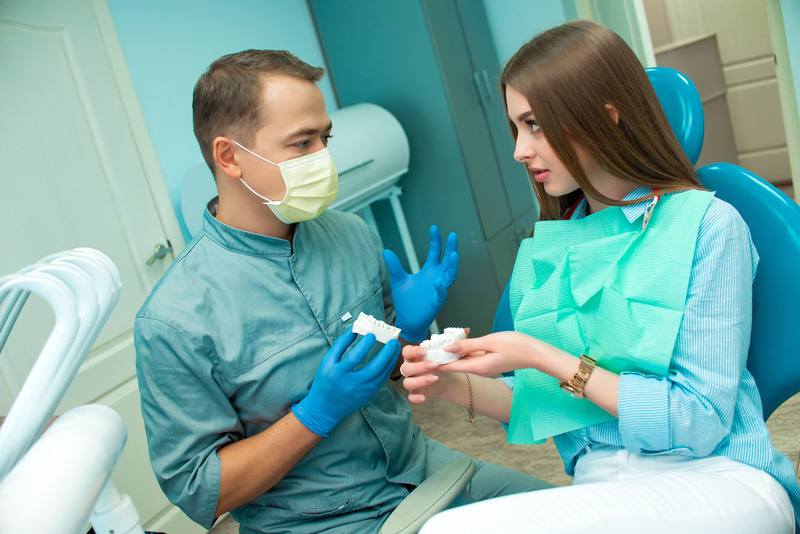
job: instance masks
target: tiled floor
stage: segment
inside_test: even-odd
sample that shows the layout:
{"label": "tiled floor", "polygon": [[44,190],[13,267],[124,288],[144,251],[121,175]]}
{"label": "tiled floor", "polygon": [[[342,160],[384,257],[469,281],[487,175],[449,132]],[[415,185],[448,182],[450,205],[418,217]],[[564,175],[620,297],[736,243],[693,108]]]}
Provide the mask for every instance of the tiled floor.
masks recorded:
{"label": "tiled floor", "polygon": [[[511,445],[505,442],[505,434],[497,422],[478,415],[474,425],[469,424],[466,410],[442,401],[434,401],[421,406],[413,406],[415,419],[425,434],[475,458],[521,470],[559,485],[569,485],[572,479],[564,473],[563,464],[551,440],[542,445],[532,446]],[[773,442],[778,450],[786,454],[797,467],[800,444],[800,394],[788,401],[773,414],[768,423]],[[224,518],[209,532],[213,534],[235,534],[238,530],[237,525],[231,518]]]}

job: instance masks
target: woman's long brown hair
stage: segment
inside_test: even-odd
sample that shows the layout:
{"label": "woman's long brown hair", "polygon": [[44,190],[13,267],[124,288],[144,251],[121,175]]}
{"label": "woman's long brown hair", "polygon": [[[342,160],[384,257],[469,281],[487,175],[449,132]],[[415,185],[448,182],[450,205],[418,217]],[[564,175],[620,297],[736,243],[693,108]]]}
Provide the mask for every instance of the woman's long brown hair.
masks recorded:
{"label": "woman's long brown hair", "polygon": [[[671,128],[644,69],[631,49],[619,36],[604,26],[590,21],[573,21],[541,33],[523,46],[508,62],[501,76],[502,94],[509,85],[524,95],[547,141],[585,194],[609,205],[623,205],[631,203],[605,197],[590,184],[579,162],[573,143],[580,145],[612,174],[633,183],[659,189],[661,194],[686,189],[702,189],[691,164]],[[560,219],[582,191],[559,197],[550,196],[530,175],[531,182],[540,205],[540,220]],[[618,110],[618,123],[613,120],[607,108],[608,103]],[[512,133],[516,139],[517,127],[509,120]]]}

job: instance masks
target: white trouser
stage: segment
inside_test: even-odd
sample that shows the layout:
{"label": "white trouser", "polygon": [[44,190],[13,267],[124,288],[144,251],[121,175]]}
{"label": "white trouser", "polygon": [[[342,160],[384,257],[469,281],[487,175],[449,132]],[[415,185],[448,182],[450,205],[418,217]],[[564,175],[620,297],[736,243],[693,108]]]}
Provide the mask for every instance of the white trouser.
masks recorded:
{"label": "white trouser", "polygon": [[719,532],[750,534],[755,533],[792,534],[795,522],[792,505],[784,488],[774,478],[762,471],[724,457],[696,458],[671,455],[640,455],[609,447],[601,447],[588,452],[579,460],[573,485],[502,497],[447,510],[431,518],[420,532],[424,534],[463,532],[474,533],[586,533],[596,534],[653,533],[706,534]]}

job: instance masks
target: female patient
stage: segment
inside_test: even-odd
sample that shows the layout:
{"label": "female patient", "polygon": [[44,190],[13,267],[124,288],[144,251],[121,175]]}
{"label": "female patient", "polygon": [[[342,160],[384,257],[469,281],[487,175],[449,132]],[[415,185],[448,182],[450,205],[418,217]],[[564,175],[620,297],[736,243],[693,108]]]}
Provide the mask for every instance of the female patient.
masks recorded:
{"label": "female patient", "polygon": [[[502,498],[445,511],[428,522],[422,532],[587,532],[717,532],[793,533],[800,504],[800,489],[790,460],[771,446],[754,380],[745,367],[750,335],[752,282],[758,259],[745,223],[734,208],[702,189],[692,167],[673,134],[644,71],[632,51],[617,35],[597,23],[577,21],[546,31],[522,47],[508,63],[501,77],[509,122],[516,142],[514,158],[526,165],[542,212],[531,237],[522,243],[509,287],[514,330],[457,342],[447,350],[467,354],[462,360],[441,366],[423,360],[424,348],[406,346],[402,370],[411,403],[441,397],[507,423],[511,443],[534,443],[552,435],[574,485]],[[487,377],[514,370],[514,377],[500,380]]]}

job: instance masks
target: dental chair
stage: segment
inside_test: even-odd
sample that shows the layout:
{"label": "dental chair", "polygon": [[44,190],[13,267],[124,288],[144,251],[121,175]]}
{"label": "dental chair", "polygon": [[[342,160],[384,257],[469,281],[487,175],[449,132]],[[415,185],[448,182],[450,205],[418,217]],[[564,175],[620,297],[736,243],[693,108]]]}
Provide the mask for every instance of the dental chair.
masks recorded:
{"label": "dental chair", "polygon": [[0,353],[4,347],[31,293],[38,295],[50,306],[54,315],[53,327],[0,428],[0,532],[33,532],[85,534],[90,523],[96,534],[142,534],[138,515],[129,497],[118,494],[110,479],[110,474],[122,451],[126,438],[126,428],[120,415],[105,405],[87,405],[70,409],[44,430],[119,298],[120,282],[118,271],[109,258],[96,250],[81,248],[48,257],[13,274],[0,278]]}
{"label": "dental chair", "polygon": [[713,163],[697,169],[697,174],[704,186],[737,209],[747,223],[760,258],[753,288],[753,322],[747,366],[756,381],[762,400],[763,413],[765,420],[782,404],[800,391],[800,309],[797,304],[800,300],[800,206],[769,183],[743,168],[729,163]]}
{"label": "dental chair", "polygon": [[[800,306],[800,234],[800,206],[768,182],[739,166],[727,163],[713,163],[697,169],[697,175],[704,186],[737,209],[747,224],[760,258],[753,289],[753,323],[747,367],[754,377],[761,396],[765,421],[784,402],[800,391]],[[680,72],[670,68],[654,67],[646,70],[673,129],[693,164],[697,162],[703,144],[704,130],[702,103],[694,84]],[[513,330],[507,285],[494,318],[493,331]]]}

